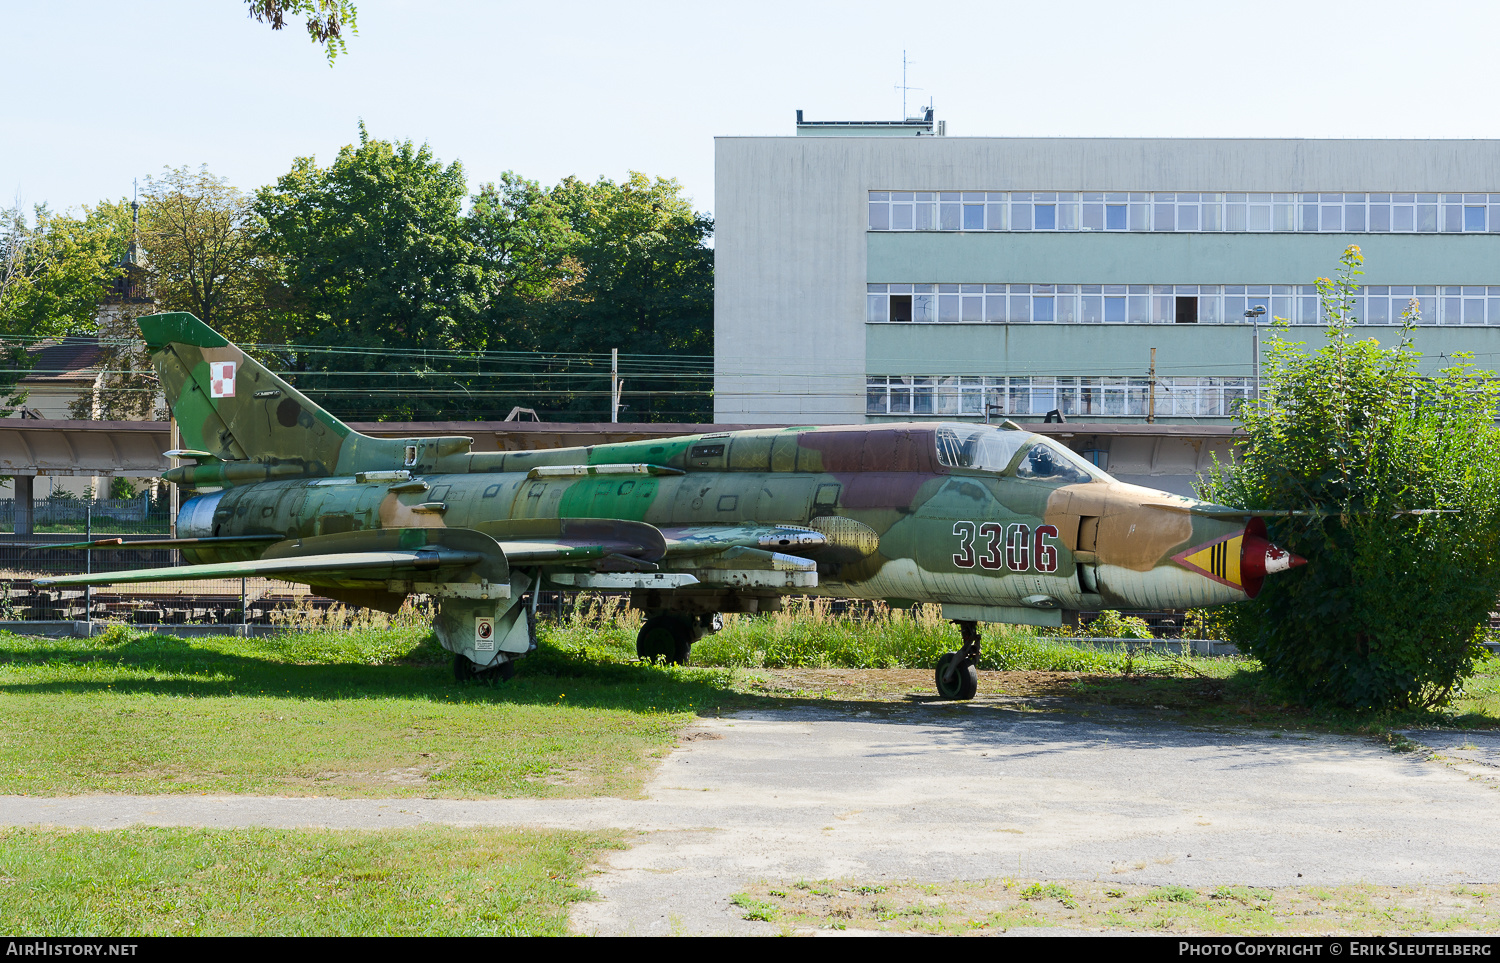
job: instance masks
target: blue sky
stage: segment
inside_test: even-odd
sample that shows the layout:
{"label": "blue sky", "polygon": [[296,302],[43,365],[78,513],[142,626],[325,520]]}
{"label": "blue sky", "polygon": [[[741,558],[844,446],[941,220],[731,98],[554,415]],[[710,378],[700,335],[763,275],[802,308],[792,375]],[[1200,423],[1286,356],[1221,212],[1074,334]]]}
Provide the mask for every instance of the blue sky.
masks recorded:
{"label": "blue sky", "polygon": [[170,166],[203,165],[243,189],[269,183],[303,154],[326,161],[356,137],[360,118],[375,137],[427,141],[442,160],[462,160],[472,187],[509,169],[549,184],[566,175],[621,178],[630,170],[679,179],[699,209],[713,209],[713,138],[718,135],[790,135],[797,107],[811,119],[896,119],[903,47],[909,54],[913,104],[932,98],[951,135],[1411,137],[1500,138],[1500,113],[1493,110],[1500,6],[1480,3],[952,3],[614,3],[358,0],[360,33],[331,70],[298,24],[278,34],[247,18],[242,0],[0,1],[9,92],[0,102],[0,201],[69,208],[129,193],[131,181]]}

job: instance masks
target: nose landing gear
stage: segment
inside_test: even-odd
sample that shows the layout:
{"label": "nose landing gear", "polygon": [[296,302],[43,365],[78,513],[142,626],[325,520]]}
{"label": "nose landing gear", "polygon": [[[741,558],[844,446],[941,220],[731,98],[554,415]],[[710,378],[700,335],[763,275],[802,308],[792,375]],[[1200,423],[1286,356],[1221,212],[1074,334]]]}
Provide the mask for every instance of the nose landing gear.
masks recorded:
{"label": "nose landing gear", "polygon": [[980,653],[980,633],[976,621],[955,621],[961,632],[963,644],[959,651],[946,653],[939,659],[935,669],[936,688],[941,697],[952,700],[970,700],[977,694],[977,664]]}

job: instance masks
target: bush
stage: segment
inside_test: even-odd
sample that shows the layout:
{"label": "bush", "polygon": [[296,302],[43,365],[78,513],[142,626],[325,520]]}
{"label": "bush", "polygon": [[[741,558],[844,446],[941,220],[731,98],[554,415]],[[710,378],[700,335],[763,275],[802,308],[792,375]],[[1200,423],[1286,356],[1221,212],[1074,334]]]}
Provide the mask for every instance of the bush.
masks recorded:
{"label": "bush", "polygon": [[1424,375],[1411,339],[1418,312],[1414,299],[1395,347],[1352,339],[1354,280],[1362,260],[1358,247],[1348,248],[1337,280],[1319,279],[1330,326],[1327,345],[1311,353],[1277,335],[1269,346],[1265,397],[1243,408],[1246,438],[1237,466],[1218,466],[1201,492],[1209,499],[1238,507],[1298,512],[1269,520],[1273,541],[1307,559],[1307,566],[1268,578],[1259,599],[1228,612],[1229,636],[1301,700],[1365,709],[1400,709],[1441,705],[1483,652],[1480,641],[1500,587],[1500,435],[1495,426],[1497,383],[1464,362]]}
{"label": "bush", "polygon": [[1154,637],[1149,625],[1144,619],[1133,616],[1126,616],[1115,610],[1104,610],[1086,625],[1087,635],[1098,638],[1153,639]]}

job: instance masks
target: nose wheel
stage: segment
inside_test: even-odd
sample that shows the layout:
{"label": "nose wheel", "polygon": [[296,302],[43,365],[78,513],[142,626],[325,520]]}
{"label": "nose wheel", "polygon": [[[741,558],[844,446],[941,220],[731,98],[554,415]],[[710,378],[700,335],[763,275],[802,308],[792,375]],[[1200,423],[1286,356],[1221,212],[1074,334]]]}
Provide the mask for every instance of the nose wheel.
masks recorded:
{"label": "nose wheel", "polygon": [[977,694],[977,664],[980,653],[980,634],[976,621],[957,621],[964,644],[959,651],[946,653],[938,660],[935,670],[935,679],[937,691],[942,698],[952,700],[970,700]]}

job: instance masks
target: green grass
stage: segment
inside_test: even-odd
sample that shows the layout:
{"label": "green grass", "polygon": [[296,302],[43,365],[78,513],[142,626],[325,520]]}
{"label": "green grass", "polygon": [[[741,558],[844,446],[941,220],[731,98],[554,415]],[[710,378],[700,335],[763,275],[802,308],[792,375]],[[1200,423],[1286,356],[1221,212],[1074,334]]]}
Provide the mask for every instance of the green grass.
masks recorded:
{"label": "green grass", "polygon": [[790,886],[760,882],[733,897],[746,919],[774,920],[785,929],[860,929],[945,935],[1051,926],[1081,931],[1192,934],[1295,935],[1493,933],[1500,922],[1500,886],[1351,886],[1258,888],[1223,885],[1210,894],[1178,886],[1107,885],[1099,881],[1029,883],[1006,879],[941,883],[887,882],[880,887],[881,896],[871,899],[869,887],[850,880]]}
{"label": "green grass", "polygon": [[94,639],[47,640],[0,633],[0,792],[29,794],[203,792],[376,796],[638,796],[655,758],[670,749],[682,724],[736,696],[726,688],[729,671],[598,662],[546,645],[507,684],[458,686],[453,681],[450,658],[424,629],[405,627],[296,632],[261,640],[224,636],[184,640],[116,627]]}
{"label": "green grass", "polygon": [[[0,636],[0,793],[42,794],[187,792],[444,797],[639,795],[652,767],[694,715],[750,706],[785,705],[814,696],[854,705],[874,699],[904,701],[931,691],[909,677],[874,691],[798,681],[786,692],[772,675],[780,667],[879,667],[929,669],[939,653],[957,648],[957,629],[927,612],[887,612],[862,621],[833,617],[820,602],[785,614],[728,618],[723,632],[693,647],[698,667],[655,667],[633,661],[638,615],[588,608],[561,624],[542,623],[540,646],[508,684],[458,686],[452,681],[450,657],[415,616],[384,625],[332,615],[333,624],[258,640],[221,636],[184,640],[115,626],[92,640]],[[1279,695],[1255,662],[1095,650],[1001,625],[985,631],[985,668],[1029,671],[1026,691],[1013,694],[1065,696],[1087,713],[1093,704],[1171,712],[1184,723],[1238,724],[1379,733],[1406,726],[1493,726],[1500,722],[1500,659],[1487,659],[1448,708],[1415,713],[1360,713],[1306,709]],[[1007,676],[986,676],[981,691],[1005,691]]]}
{"label": "green grass", "polygon": [[61,521],[40,523],[33,528],[35,532],[41,534],[76,534],[83,535],[87,531],[96,536],[101,535],[126,534],[166,536],[170,530],[168,521],[164,518],[151,520],[145,523],[138,521],[122,521],[106,517],[96,517],[90,526],[83,520],[65,522]]}
{"label": "green grass", "polygon": [[1281,689],[1257,661],[1237,658],[1179,660],[1165,671],[1151,668],[1128,675],[1099,673],[1084,676],[1069,686],[1065,694],[1081,703],[1165,710],[1183,715],[1184,721],[1314,729],[1328,731],[1389,735],[1390,730],[1411,727],[1464,728],[1493,728],[1500,724],[1500,658],[1489,657],[1477,663],[1474,671],[1446,706],[1429,709],[1395,710],[1356,710],[1302,705]]}
{"label": "green grass", "polygon": [[313,936],[564,935],[569,905],[590,895],[579,883],[586,866],[603,848],[617,846],[616,834],[428,827],[386,831],[131,829],[100,831],[36,829],[0,829],[0,917],[11,932],[69,936],[264,935]]}

